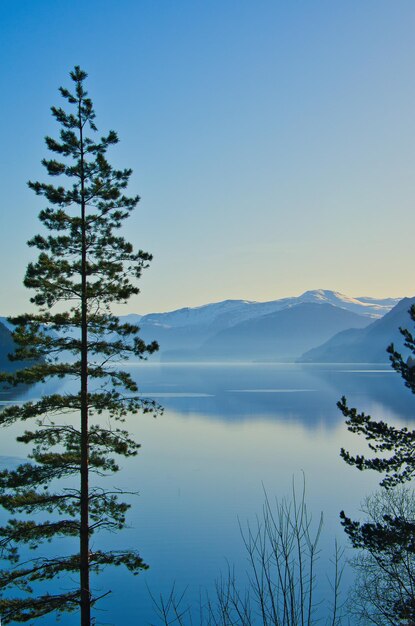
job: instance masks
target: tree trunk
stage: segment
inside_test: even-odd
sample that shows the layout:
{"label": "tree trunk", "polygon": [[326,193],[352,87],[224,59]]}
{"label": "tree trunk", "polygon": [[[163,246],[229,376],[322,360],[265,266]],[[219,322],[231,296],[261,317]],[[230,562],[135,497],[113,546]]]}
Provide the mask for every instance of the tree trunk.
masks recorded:
{"label": "tree trunk", "polygon": [[83,134],[81,111],[79,103],[79,125],[81,156],[81,228],[82,238],[81,281],[81,483],[80,506],[80,576],[81,598],[81,626],[90,626],[91,622],[90,610],[91,606],[91,601],[89,571],[89,460],[88,405],[88,352],[87,339],[88,335],[87,320],[87,256],[86,227],[85,185],[84,176],[84,157]]}

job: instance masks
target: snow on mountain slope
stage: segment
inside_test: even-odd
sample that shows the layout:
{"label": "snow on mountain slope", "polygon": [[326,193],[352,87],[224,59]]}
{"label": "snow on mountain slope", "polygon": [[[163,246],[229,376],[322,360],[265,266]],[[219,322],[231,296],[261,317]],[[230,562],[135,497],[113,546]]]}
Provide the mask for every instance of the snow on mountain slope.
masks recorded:
{"label": "snow on mountain slope", "polygon": [[257,303],[245,300],[225,300],[225,301],[203,305],[196,307],[187,307],[164,313],[156,313],[148,314],[142,317],[141,323],[166,326],[171,328],[176,327],[200,325],[205,326],[211,325],[217,318],[227,314],[238,317],[239,313],[245,309]]}
{"label": "snow on mountain slope", "polygon": [[308,291],[297,297],[291,297],[265,302],[260,302],[245,300],[226,300],[221,302],[208,304],[192,308],[188,307],[164,313],[156,313],[144,315],[139,322],[141,326],[162,326],[168,328],[175,328],[197,326],[226,328],[232,325],[263,315],[275,312],[302,303],[330,304],[374,319],[381,317],[391,309],[399,300],[390,298],[381,300],[366,298],[354,298],[329,290],[315,290]]}
{"label": "snow on mountain slope", "polygon": [[393,308],[399,302],[399,298],[394,299],[392,298],[376,300],[378,299],[364,297],[360,298],[356,298],[347,296],[338,292],[327,290],[316,290],[312,291],[307,291],[297,298],[299,302],[315,302],[328,303],[362,315],[367,315],[370,317],[377,318],[381,317]]}
{"label": "snow on mountain slope", "polygon": [[358,296],[360,297],[356,297],[356,300],[365,303],[389,307],[393,307],[402,299],[398,298],[383,298],[379,299],[371,297],[362,297]]}

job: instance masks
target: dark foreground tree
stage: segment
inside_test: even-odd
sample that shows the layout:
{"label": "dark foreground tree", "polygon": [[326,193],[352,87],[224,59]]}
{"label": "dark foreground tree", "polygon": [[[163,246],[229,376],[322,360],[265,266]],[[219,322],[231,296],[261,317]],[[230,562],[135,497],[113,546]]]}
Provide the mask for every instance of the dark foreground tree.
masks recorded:
{"label": "dark foreground tree", "polygon": [[[73,91],[61,88],[61,93],[71,110],[52,107],[52,112],[61,127],[59,140],[46,137],[47,147],[58,156],[42,162],[50,176],[58,178],[58,185],[29,182],[30,188],[46,199],[48,206],[38,215],[47,232],[33,237],[29,244],[39,250],[38,259],[27,267],[24,285],[35,292],[31,300],[38,312],[10,319],[15,326],[13,338],[18,347],[11,359],[32,362],[31,366],[12,374],[3,374],[0,379],[13,386],[43,382],[55,378],[71,381],[73,391],[43,395],[40,399],[9,407],[0,414],[0,423],[5,426],[24,421],[27,429],[17,439],[34,447],[28,461],[13,469],[0,472],[0,504],[13,515],[0,529],[0,555],[11,564],[0,572],[0,615],[4,623],[29,621],[55,611],[59,613],[80,609],[82,626],[91,625],[91,607],[97,600],[90,583],[90,573],[97,574],[106,566],[124,566],[135,573],[146,567],[137,551],[100,551],[90,539],[99,529],[118,530],[124,527],[127,504],[118,498],[120,492],[103,488],[99,476],[118,471],[117,456],[128,457],[136,454],[139,446],[122,427],[126,414],[158,411],[154,402],[139,399],[137,385],[128,373],[117,368],[117,361],[133,356],[141,358],[157,349],[156,343],[147,345],[137,337],[138,327],[122,323],[110,311],[110,304],[124,302],[139,291],[135,283],[152,257],[143,251],[134,252],[132,245],[119,234],[119,229],[140,198],[123,195],[132,170],[115,170],[106,159],[107,149],[118,141],[115,131],[97,139],[93,105],[84,88],[85,72],[76,66],[71,75],[74,85]],[[59,577],[65,577],[64,593],[50,592],[50,580],[57,589]],[[79,575],[79,583],[70,589],[75,576]],[[70,540],[79,537],[79,550]],[[65,539],[60,550],[57,538]],[[46,543],[52,541],[56,554]]]}
{"label": "dark foreground tree", "polygon": [[[399,498],[392,492],[402,483],[412,480],[415,475],[415,430],[395,427],[349,407],[344,396],[338,405],[346,419],[348,430],[366,438],[371,453],[370,458],[363,455],[354,456],[342,448],[341,456],[349,464],[361,470],[373,470],[385,474],[379,485],[385,490],[391,490],[390,494],[378,495],[376,499],[384,502],[384,512],[380,512],[379,505],[374,509],[373,500],[368,509],[369,519],[365,522],[352,521],[342,510],[341,515],[342,524],[354,547],[363,551],[362,559],[370,563],[372,573],[377,566],[379,587],[390,588],[391,593],[384,595],[381,602],[378,598],[379,611],[373,611],[371,616],[377,616],[371,623],[382,624],[415,624],[415,573],[412,569],[415,565],[415,519],[412,514],[413,508],[407,502],[408,498],[399,504]],[[405,359],[391,344],[387,350],[394,370],[400,374],[408,388],[415,394],[415,362],[412,355]],[[408,329],[400,329],[405,341],[405,346],[415,357],[415,339]],[[368,597],[366,597],[366,614],[362,616],[369,621]],[[408,312],[415,323],[415,305]],[[370,569],[365,573],[369,576]]]}
{"label": "dark foreground tree", "polygon": [[[382,488],[364,499],[361,510],[365,515],[366,522],[360,526],[357,533],[352,531],[353,543],[358,549],[350,562],[356,574],[348,605],[350,615],[359,619],[366,624],[375,624],[379,626],[388,626],[413,623],[413,603],[415,595],[415,561],[414,540],[415,494],[413,489],[407,485],[400,485],[387,489]],[[351,528],[350,521],[346,528]],[[379,546],[379,538],[381,543],[381,550]]]}

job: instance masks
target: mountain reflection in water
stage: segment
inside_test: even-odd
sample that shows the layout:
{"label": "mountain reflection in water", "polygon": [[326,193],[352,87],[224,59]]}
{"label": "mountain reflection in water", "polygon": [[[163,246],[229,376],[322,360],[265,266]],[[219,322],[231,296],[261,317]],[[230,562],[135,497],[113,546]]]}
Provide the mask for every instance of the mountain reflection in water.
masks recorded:
{"label": "mountain reflection in water", "polygon": [[207,418],[229,421],[264,419],[294,421],[308,428],[314,428],[323,424],[328,428],[344,420],[335,405],[342,395],[346,395],[351,405],[367,412],[376,411],[382,406],[385,418],[389,416],[405,421],[415,418],[415,399],[409,390],[405,388],[400,377],[387,365],[352,365],[248,364],[230,364],[194,364],[190,365],[174,364],[139,364],[130,370],[139,384],[142,395],[157,398],[163,406],[184,414],[200,414]]}

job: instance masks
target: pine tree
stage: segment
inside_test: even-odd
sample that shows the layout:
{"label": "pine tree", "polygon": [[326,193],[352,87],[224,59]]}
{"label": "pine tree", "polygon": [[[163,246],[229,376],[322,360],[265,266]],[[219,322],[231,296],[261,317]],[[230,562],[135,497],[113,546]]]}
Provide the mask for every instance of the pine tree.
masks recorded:
{"label": "pine tree", "polygon": [[[142,358],[158,349],[156,342],[146,345],[137,335],[139,329],[134,325],[122,324],[109,308],[113,303],[123,303],[139,291],[135,283],[152,258],[144,251],[134,252],[132,246],[118,231],[140,199],[123,195],[132,171],[114,169],[105,158],[108,148],[119,142],[114,130],[97,140],[94,108],[84,88],[86,74],[77,65],[70,75],[74,84],[73,91],[60,87],[60,93],[69,105],[69,112],[54,106],[51,112],[61,127],[59,140],[46,136],[46,145],[57,157],[42,160],[49,176],[59,178],[59,185],[29,181],[29,187],[49,204],[38,216],[47,233],[34,236],[28,243],[39,251],[36,261],[28,264],[24,284],[35,293],[31,299],[37,312],[11,318],[17,350],[11,359],[31,364],[13,374],[3,373],[0,378],[11,386],[43,382],[55,378],[77,380],[75,393],[44,395],[40,399],[8,407],[0,415],[0,423],[5,427],[19,421],[29,423],[18,440],[33,447],[28,462],[0,473],[0,504],[13,515],[0,529],[0,555],[11,564],[0,572],[0,616],[4,623],[29,621],[52,612],[80,611],[82,626],[91,625],[91,608],[97,601],[90,584],[90,574],[97,574],[106,566],[124,566],[135,574],[147,567],[136,550],[102,551],[91,548],[90,538],[99,530],[118,530],[124,527],[128,504],[119,500],[119,492],[104,489],[91,479],[118,471],[117,457],[136,456],[139,446],[122,426],[127,414],[155,413],[160,409],[154,402],[139,399],[137,385],[128,373],[117,368],[117,361],[132,356]],[[67,537],[79,538],[79,549],[51,557],[44,543]],[[79,573],[79,587],[55,595],[43,589],[41,583],[66,575],[65,587]]]}
{"label": "pine tree", "polygon": [[[392,514],[386,507],[383,515],[371,516],[367,522],[352,521],[342,510],[340,515],[344,529],[354,547],[368,553],[371,564],[375,563],[379,567],[378,577],[382,577],[382,583],[391,571],[389,588],[399,589],[394,595],[390,595],[393,599],[392,605],[388,605],[388,600],[385,596],[380,606],[382,611],[377,613],[376,624],[415,624],[415,574],[412,570],[415,553],[415,522],[412,517],[401,513]],[[348,430],[365,438],[373,455],[369,458],[363,455],[352,456],[348,451],[341,449],[341,456],[348,464],[356,467],[360,470],[373,470],[385,475],[380,484],[383,489],[392,490],[415,477],[415,430],[395,427],[348,406],[344,396],[337,405],[346,418]],[[400,374],[406,386],[415,394],[415,362],[412,356],[406,359],[391,345],[387,348],[393,369]],[[415,338],[409,330],[400,328],[405,341],[405,345],[415,357]],[[383,502],[393,501],[394,495],[384,495]],[[408,312],[415,323],[415,305]]]}

